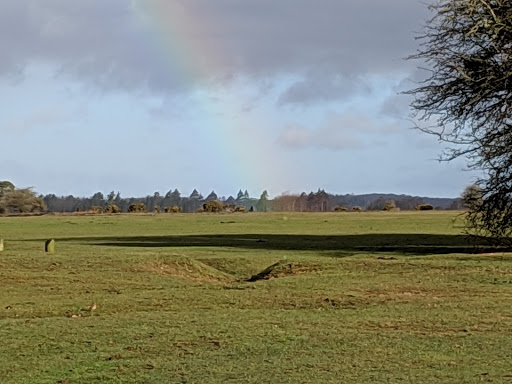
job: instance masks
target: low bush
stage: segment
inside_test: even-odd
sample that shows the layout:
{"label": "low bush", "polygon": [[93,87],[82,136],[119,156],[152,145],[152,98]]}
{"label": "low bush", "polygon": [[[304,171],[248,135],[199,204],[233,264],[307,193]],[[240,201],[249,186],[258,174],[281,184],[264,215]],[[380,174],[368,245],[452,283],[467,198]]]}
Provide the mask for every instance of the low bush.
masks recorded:
{"label": "low bush", "polygon": [[99,214],[103,213],[103,209],[99,206],[93,206],[89,209],[89,213],[98,214]]}
{"label": "low bush", "polygon": [[435,208],[430,204],[421,204],[416,207],[416,210],[425,211],[429,210],[433,210]]}
{"label": "low bush", "polygon": [[202,206],[203,211],[206,212],[219,212],[223,210],[223,204],[220,202],[216,200],[212,200],[205,202]]}
{"label": "low bush", "polygon": [[115,204],[108,204],[104,210],[105,213],[120,213],[121,211],[121,209]]}
{"label": "low bush", "polygon": [[178,213],[182,211],[181,207],[177,206],[178,205],[174,205],[172,206],[168,206],[164,208],[164,212],[167,213]]}
{"label": "low bush", "polygon": [[385,211],[396,211],[397,209],[396,205],[394,200],[387,200],[383,209]]}
{"label": "low bush", "polygon": [[146,212],[146,205],[143,203],[131,203],[128,208],[128,212],[133,213],[141,213]]}

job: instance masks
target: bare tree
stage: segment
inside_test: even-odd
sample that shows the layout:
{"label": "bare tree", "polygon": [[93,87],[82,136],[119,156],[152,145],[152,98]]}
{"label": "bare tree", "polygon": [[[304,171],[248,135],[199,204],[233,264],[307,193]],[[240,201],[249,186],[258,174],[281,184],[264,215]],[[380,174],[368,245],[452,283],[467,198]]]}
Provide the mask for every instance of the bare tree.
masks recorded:
{"label": "bare tree", "polygon": [[414,96],[411,106],[423,132],[435,135],[451,147],[441,156],[444,161],[466,156],[470,169],[483,170],[483,176],[475,183],[482,189],[481,204],[475,205],[468,213],[468,228],[475,233],[488,236],[501,241],[506,241],[512,233],[512,2],[508,0],[438,0],[428,8],[435,14],[426,24],[424,32],[419,38],[420,47],[417,53],[408,58],[422,61],[428,74],[427,78],[405,94]]}

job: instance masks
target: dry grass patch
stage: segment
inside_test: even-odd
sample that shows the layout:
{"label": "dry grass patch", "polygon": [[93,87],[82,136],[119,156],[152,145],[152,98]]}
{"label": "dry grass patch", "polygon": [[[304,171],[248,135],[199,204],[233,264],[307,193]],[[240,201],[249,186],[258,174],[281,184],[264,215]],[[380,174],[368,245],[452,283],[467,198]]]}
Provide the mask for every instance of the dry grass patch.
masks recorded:
{"label": "dry grass patch", "polygon": [[233,282],[236,280],[231,275],[205,264],[200,261],[192,259],[182,255],[173,254],[169,256],[160,256],[159,259],[148,261],[141,263],[137,269],[140,271],[157,273],[163,275],[169,275],[200,283],[219,284],[224,284]]}
{"label": "dry grass patch", "polygon": [[291,276],[302,275],[311,273],[315,273],[319,272],[322,268],[319,264],[298,262],[290,262],[286,263],[282,263],[275,268],[269,275],[270,278],[275,278]]}

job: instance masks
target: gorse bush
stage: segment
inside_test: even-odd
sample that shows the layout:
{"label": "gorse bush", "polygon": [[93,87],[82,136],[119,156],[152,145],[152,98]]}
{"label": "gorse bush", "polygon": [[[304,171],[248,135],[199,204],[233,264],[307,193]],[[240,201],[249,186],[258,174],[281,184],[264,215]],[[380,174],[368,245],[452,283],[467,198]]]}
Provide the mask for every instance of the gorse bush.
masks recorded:
{"label": "gorse bush", "polygon": [[204,212],[219,212],[223,210],[223,204],[220,202],[216,200],[206,201],[202,206],[202,208]]}
{"label": "gorse bush", "polygon": [[103,209],[99,206],[92,206],[89,210],[90,213],[99,214],[103,213]]}
{"label": "gorse bush", "polygon": [[164,208],[164,212],[167,213],[178,213],[182,211],[181,207],[177,206],[178,205],[174,205],[172,206],[168,206]]}
{"label": "gorse bush", "polygon": [[396,210],[396,205],[394,200],[387,200],[383,209],[385,211],[391,211]]}
{"label": "gorse bush", "polygon": [[113,214],[117,213],[121,213],[121,209],[115,204],[109,204],[105,207],[104,212],[107,213],[113,213]]}
{"label": "gorse bush", "polygon": [[11,187],[12,183],[6,182],[1,182],[7,185],[0,192],[0,213],[29,213],[45,211],[47,208],[43,200],[35,194],[35,192],[30,188],[19,188]]}
{"label": "gorse bush", "polygon": [[417,206],[416,210],[425,211],[432,210],[435,208],[430,204],[421,204]]}
{"label": "gorse bush", "polygon": [[146,205],[143,203],[131,203],[128,208],[128,212],[133,213],[142,213],[146,212]]}

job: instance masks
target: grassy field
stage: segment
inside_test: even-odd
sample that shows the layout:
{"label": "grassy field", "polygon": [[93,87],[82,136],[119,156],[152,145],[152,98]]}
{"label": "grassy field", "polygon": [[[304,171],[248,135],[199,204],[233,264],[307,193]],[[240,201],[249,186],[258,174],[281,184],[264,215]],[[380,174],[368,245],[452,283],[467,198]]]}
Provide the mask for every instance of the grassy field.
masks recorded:
{"label": "grassy field", "polygon": [[[369,213],[282,214],[212,214],[8,217],[0,218],[0,238],[5,239],[5,250],[0,256],[0,383],[259,383],[512,383],[512,254],[493,251],[462,236],[461,225],[454,212]],[[245,282],[250,277],[275,262],[280,262],[267,281]],[[53,255],[44,253],[44,240],[55,237],[57,250]]]}

